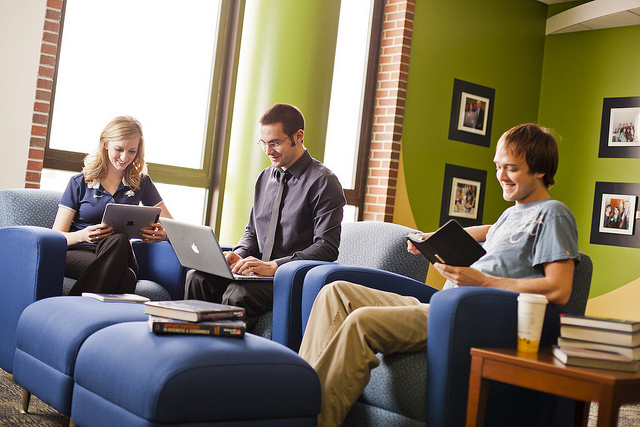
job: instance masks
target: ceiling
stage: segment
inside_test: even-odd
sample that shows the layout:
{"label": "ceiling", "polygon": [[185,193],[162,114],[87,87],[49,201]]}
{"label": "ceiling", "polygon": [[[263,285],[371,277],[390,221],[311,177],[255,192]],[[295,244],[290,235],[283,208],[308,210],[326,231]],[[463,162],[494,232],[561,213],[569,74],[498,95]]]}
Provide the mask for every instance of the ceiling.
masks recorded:
{"label": "ceiling", "polygon": [[[640,25],[640,0],[593,0],[586,3],[579,5],[550,17],[547,19],[546,32],[547,35],[618,27],[636,25]],[[563,3],[572,0],[537,0],[546,4],[554,4]]]}

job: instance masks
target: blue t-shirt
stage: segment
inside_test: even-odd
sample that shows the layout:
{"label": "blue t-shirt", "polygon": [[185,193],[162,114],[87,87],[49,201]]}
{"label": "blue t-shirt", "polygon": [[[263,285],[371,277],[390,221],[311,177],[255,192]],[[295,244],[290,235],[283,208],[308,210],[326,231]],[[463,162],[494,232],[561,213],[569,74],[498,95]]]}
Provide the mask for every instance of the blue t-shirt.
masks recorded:
{"label": "blue t-shirt", "polygon": [[[554,199],[546,199],[522,205],[517,204],[505,210],[495,223],[490,227],[483,246],[487,253],[470,267],[492,276],[514,278],[529,278],[544,277],[544,263],[570,259],[578,260],[579,256],[577,224],[573,215],[566,205]],[[451,282],[447,281],[445,288],[456,287]]]}
{"label": "blue t-shirt", "polygon": [[71,232],[83,229],[88,226],[101,223],[106,204],[112,203],[138,205],[142,204],[148,206],[157,206],[164,202],[148,174],[140,181],[140,190],[133,190],[122,182],[113,195],[104,189],[100,183],[90,185],[85,182],[83,173],[79,173],[70,178],[68,185],[61,198],[60,206],[72,210],[75,214],[69,231]]}

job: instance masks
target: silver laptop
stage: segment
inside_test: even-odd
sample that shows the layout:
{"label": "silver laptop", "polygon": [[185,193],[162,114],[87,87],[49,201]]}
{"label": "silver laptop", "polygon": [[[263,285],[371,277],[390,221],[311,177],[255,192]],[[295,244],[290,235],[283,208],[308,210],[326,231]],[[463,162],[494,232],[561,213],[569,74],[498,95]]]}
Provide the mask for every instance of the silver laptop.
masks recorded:
{"label": "silver laptop", "polygon": [[140,233],[141,228],[146,227],[150,224],[158,222],[161,211],[161,208],[157,207],[111,203],[106,205],[103,217],[102,222],[112,227],[115,233],[125,233],[130,239],[141,238]]}
{"label": "silver laptop", "polygon": [[254,275],[242,275],[232,273],[217,239],[211,227],[183,222],[166,218],[161,218],[161,222],[182,266],[218,276],[232,280],[273,280],[273,277]]}

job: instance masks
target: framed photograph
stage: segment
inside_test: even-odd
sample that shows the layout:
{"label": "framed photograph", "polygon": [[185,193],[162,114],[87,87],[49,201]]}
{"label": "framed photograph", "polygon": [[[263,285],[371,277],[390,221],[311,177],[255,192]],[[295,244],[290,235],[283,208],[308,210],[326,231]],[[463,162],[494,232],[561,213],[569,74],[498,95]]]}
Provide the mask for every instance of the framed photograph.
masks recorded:
{"label": "framed photograph", "polygon": [[490,88],[454,78],[454,83],[449,130],[449,139],[482,146],[489,147],[490,141],[494,99],[495,97],[495,89]]}
{"label": "framed photograph", "polygon": [[640,97],[625,97],[621,98],[604,98],[603,107],[599,153],[599,157],[628,158],[640,158],[640,135],[638,134],[640,122]]}
{"label": "framed photograph", "polygon": [[449,210],[449,216],[455,217],[477,219],[478,209],[478,202],[482,185],[480,181],[475,181],[454,177],[452,181]]}
{"label": "framed photograph", "polygon": [[440,226],[451,219],[455,219],[463,226],[479,225],[482,224],[482,219],[485,191],[487,171],[448,164],[445,164],[445,171],[441,209],[440,222]]}
{"label": "framed photograph", "polygon": [[631,221],[630,218],[635,218],[636,196],[632,195],[604,194],[602,196],[599,233],[607,233],[633,235],[634,221]]}
{"label": "framed photograph", "polygon": [[630,183],[618,183],[596,182],[595,190],[590,243],[617,246],[640,248],[640,236],[637,231],[638,203],[638,197],[640,193],[640,184]]}
{"label": "framed photograph", "polygon": [[458,121],[458,130],[484,135],[486,134],[488,116],[486,112],[490,103],[489,99],[465,92],[461,92],[461,106]]}

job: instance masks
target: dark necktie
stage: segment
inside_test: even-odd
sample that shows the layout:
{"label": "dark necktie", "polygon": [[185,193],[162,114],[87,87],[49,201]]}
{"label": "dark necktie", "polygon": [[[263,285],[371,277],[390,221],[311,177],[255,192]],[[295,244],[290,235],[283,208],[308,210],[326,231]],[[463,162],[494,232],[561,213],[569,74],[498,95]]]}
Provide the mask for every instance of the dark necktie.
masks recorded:
{"label": "dark necktie", "polygon": [[275,241],[276,230],[279,220],[281,206],[283,193],[287,178],[289,174],[287,171],[282,172],[276,171],[276,176],[279,181],[279,185],[276,197],[273,204],[271,213],[270,222],[264,246],[262,260],[265,261],[270,261],[271,259]]}

